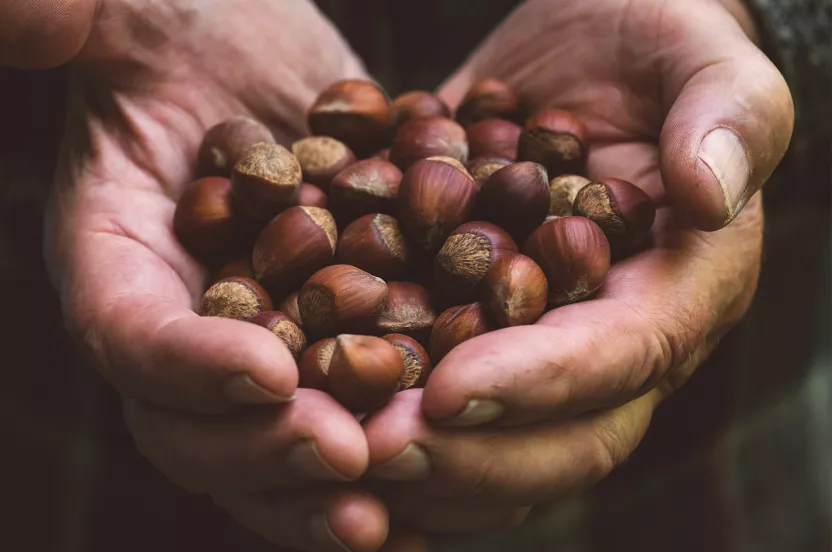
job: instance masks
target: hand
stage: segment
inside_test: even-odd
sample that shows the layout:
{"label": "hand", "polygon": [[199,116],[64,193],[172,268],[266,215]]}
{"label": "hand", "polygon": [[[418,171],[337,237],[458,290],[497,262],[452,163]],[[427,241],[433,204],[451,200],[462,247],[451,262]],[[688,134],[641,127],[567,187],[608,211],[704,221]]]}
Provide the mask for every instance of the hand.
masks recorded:
{"label": "hand", "polygon": [[[388,526],[385,509],[376,497],[338,483],[358,478],[366,468],[369,450],[361,428],[353,416],[321,392],[297,389],[297,368],[286,347],[263,328],[232,320],[201,318],[193,312],[207,279],[201,266],[184,251],[171,232],[175,202],[191,179],[196,151],[206,128],[233,114],[250,114],[269,124],[283,144],[305,132],[304,113],[317,91],[339,78],[363,75],[363,67],[309,1],[241,3],[186,0],[159,2],[77,0],[73,2],[14,3],[4,9],[30,9],[46,20],[40,26],[73,43],[41,53],[44,65],[78,54],[73,64],[68,122],[57,180],[49,211],[47,253],[51,274],[60,295],[68,325],[102,373],[125,398],[128,424],[141,451],[167,476],[190,492],[209,493],[243,524],[276,543],[302,550],[376,550],[384,540]],[[4,26],[11,20],[0,14]]]}
{"label": "hand", "polygon": [[533,0],[520,7],[443,87],[442,94],[454,106],[473,83],[489,75],[506,81],[537,106],[570,108],[588,125],[591,144],[587,170],[592,177],[614,176],[632,180],[648,192],[660,207],[653,233],[654,247],[614,266],[595,300],[556,309],[534,326],[505,329],[463,343],[439,364],[424,390],[404,393],[365,424],[370,450],[370,474],[383,482],[392,519],[433,532],[470,530],[518,521],[526,508],[586,489],[607,474],[637,446],[657,405],[683,383],[746,311],[756,288],[762,245],[762,200],[755,194],[781,158],[790,139],[793,113],[788,89],[779,73],[754,45],[733,14],[743,14],[714,1],[660,2],[651,0],[576,2]]}

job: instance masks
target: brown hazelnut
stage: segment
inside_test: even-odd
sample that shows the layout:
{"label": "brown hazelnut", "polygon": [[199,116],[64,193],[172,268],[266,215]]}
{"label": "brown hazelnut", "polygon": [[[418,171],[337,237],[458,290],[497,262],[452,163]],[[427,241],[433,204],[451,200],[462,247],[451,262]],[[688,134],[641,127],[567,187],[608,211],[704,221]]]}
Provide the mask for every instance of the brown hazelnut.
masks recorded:
{"label": "brown hazelnut", "polygon": [[347,79],[335,83],[322,91],[310,109],[308,115],[308,123],[313,134],[332,137],[344,143],[359,157],[365,157],[382,148],[389,139],[390,129],[389,121],[390,113],[389,99],[384,91],[374,83],[365,80]]}
{"label": "brown hazelnut", "polygon": [[492,119],[482,120],[467,127],[466,131],[469,147],[469,155],[472,157],[492,155],[512,160],[516,159],[518,142],[522,129],[519,125],[504,119]]}
{"label": "brown hazelnut", "polygon": [[491,175],[498,170],[508,165],[513,164],[511,160],[496,156],[479,156],[470,161],[467,166],[469,172],[476,183],[479,189]]}
{"label": "brown hazelnut", "polygon": [[556,109],[548,109],[537,113],[528,120],[518,142],[518,160],[535,162],[544,166],[551,178],[566,174],[580,174],[584,171],[586,154],[586,129],[582,122],[569,112]]}
{"label": "brown hazelnut", "polygon": [[441,117],[450,117],[450,111],[447,105],[437,96],[431,92],[415,90],[403,93],[394,99],[391,105],[391,117],[393,125],[397,127],[415,118]]}
{"label": "brown hazelnut", "polygon": [[230,261],[217,270],[213,277],[213,282],[228,278],[237,277],[254,278],[253,269],[251,263],[251,254],[234,259]]}
{"label": "brown hazelnut", "polygon": [[556,307],[590,298],[602,284],[609,270],[610,264],[610,251],[608,241],[599,227],[587,218],[573,216],[561,218],[545,223],[535,230],[526,242],[523,252],[540,266],[547,278],[549,289],[549,306]]}
{"label": "brown hazelnut", "polygon": [[436,161],[448,164],[452,166],[462,172],[471,176],[465,164],[454,158],[445,156],[433,156],[425,159],[431,161]]}
{"label": "brown hazelnut", "polygon": [[572,215],[574,202],[578,192],[585,186],[591,182],[589,179],[578,175],[562,175],[551,180],[550,185],[550,197],[549,216],[556,216],[563,217]]}
{"label": "brown hazelnut", "polygon": [[400,388],[405,372],[405,366],[399,352],[393,345],[378,337],[343,334],[337,337],[334,351],[330,362],[328,383],[330,394],[345,407],[356,412],[366,412],[375,409],[387,403]]}
{"label": "brown hazelnut", "polygon": [[586,186],[578,193],[574,203],[573,214],[591,219],[599,226],[609,241],[613,260],[618,260],[628,256],[645,247],[649,239],[656,212],[655,207],[651,199],[642,189],[627,181],[611,178],[607,178],[598,183],[593,183]]}
{"label": "brown hazelnut", "polygon": [[299,359],[300,355],[306,347],[307,343],[306,337],[300,327],[286,315],[279,311],[264,311],[248,319],[247,321],[265,328],[269,330],[284,342],[296,360]]}
{"label": "brown hazelnut", "polygon": [[272,301],[268,293],[253,279],[237,277],[219,281],[212,285],[205,293],[202,299],[200,311],[201,315],[245,320],[261,312],[272,310],[273,306]]}
{"label": "brown hazelnut", "polygon": [[482,187],[477,201],[478,213],[484,218],[499,225],[515,237],[522,240],[533,230],[543,222],[549,209],[550,197],[549,179],[544,168],[537,163],[525,162],[518,162],[498,170],[491,175]]}
{"label": "brown hazelnut", "polygon": [[311,345],[303,352],[299,366],[299,378],[298,387],[303,388],[317,389],[325,391],[328,389],[328,379],[329,369],[336,342],[335,338],[326,338],[316,342]]}
{"label": "brown hazelnut", "polygon": [[384,281],[360,269],[346,265],[333,265],[317,271],[301,288],[298,299],[298,305],[304,328],[313,337],[329,337],[345,332],[367,332],[373,329],[377,318],[384,306],[388,293],[388,287]]}
{"label": "brown hazelnut", "polygon": [[398,202],[400,221],[406,234],[420,251],[431,252],[437,251],[451,232],[468,219],[473,209],[476,196],[476,185],[470,175],[445,162],[433,160],[422,160],[416,162],[404,175],[399,189]]}
{"label": "brown hazelnut", "polygon": [[210,128],[205,135],[198,151],[196,173],[198,177],[213,176],[230,177],[232,169],[243,153],[253,145],[263,142],[274,142],[274,138],[271,132],[266,126],[251,118],[244,116],[235,116],[220,123]]}
{"label": "brown hazelnut", "polygon": [[451,119],[442,117],[430,117],[411,120],[403,125],[397,130],[391,147],[390,160],[402,169],[406,170],[417,161],[430,157],[441,156],[454,158],[462,163],[466,162],[468,158],[468,144],[465,131],[461,126]]}
{"label": "brown hazelnut", "polygon": [[353,221],[343,230],[337,249],[337,258],[340,263],[354,266],[386,280],[400,279],[407,275],[410,258],[410,252],[397,220],[390,215],[382,214],[370,214]]}
{"label": "brown hazelnut", "polygon": [[277,295],[299,288],[307,278],[333,261],[337,243],[337,232],[333,218],[327,210],[314,207],[295,206],[285,211],[270,222],[263,230],[258,238],[252,255],[255,277],[267,288]]}
{"label": "brown hazelnut", "polygon": [[345,225],[362,216],[373,213],[385,213],[392,214],[402,175],[401,171],[392,163],[376,159],[368,159],[356,163],[339,173],[333,180],[330,188],[329,201],[330,208],[339,224]]}
{"label": "brown hazelnut", "polygon": [[519,98],[513,89],[503,82],[492,78],[488,78],[474,85],[468,92],[457,109],[456,118],[465,128],[484,119],[499,118],[515,121],[519,119],[521,110]]}
{"label": "brown hazelnut", "polygon": [[517,254],[499,259],[492,266],[483,282],[484,294],[484,303],[492,319],[499,325],[503,327],[533,324],[541,317],[545,310],[548,298],[548,282],[542,270],[531,258]]}
{"label": "brown hazelnut", "polygon": [[178,202],[173,221],[174,231],[178,239],[191,254],[203,261],[212,263],[223,260],[238,246],[241,237],[237,227],[238,223],[232,209],[230,198],[231,184],[229,179],[222,177],[207,177],[196,181],[187,189]]}
{"label": "brown hazelnut", "polygon": [[424,386],[432,370],[432,364],[427,352],[422,345],[412,338],[406,335],[398,334],[388,334],[383,337],[383,339],[394,346],[399,353],[404,363],[405,368],[405,372],[402,380],[401,389],[420,388]]}
{"label": "brown hazelnut", "polygon": [[302,169],[303,179],[325,191],[327,191],[333,178],[340,172],[356,161],[355,155],[343,142],[327,136],[310,136],[297,141],[292,146],[292,152],[298,160]]}
{"label": "brown hazelnut", "polygon": [[297,199],[297,205],[310,207],[327,208],[328,200],[327,195],[318,187],[308,183],[302,183],[299,188]]}
{"label": "brown hazelnut", "polygon": [[437,318],[437,314],[430,296],[426,288],[418,284],[410,282],[389,282],[387,299],[384,307],[376,321],[378,333],[384,334],[389,333],[404,334],[426,344],[431,330]]}
{"label": "brown hazelnut", "polygon": [[443,300],[455,300],[457,304],[472,301],[477,298],[479,285],[493,264],[502,257],[516,254],[519,248],[509,234],[497,226],[487,222],[470,222],[458,227],[447,239],[437,255],[435,261],[436,282]]}
{"label": "brown hazelnut", "polygon": [[488,318],[484,307],[480,302],[466,305],[452,307],[440,314],[433,328],[430,339],[429,349],[431,358],[434,363],[440,362],[452,349],[465,341],[497,329]]}
{"label": "brown hazelnut", "polygon": [[231,193],[234,207],[243,217],[256,224],[265,223],[286,207],[294,203],[301,183],[301,167],[297,159],[289,150],[277,144],[271,143],[259,143],[245,151],[233,168],[231,177],[232,187]]}
{"label": "brown hazelnut", "polygon": [[278,306],[278,310],[283,313],[300,327],[302,328],[303,324],[298,305],[298,300],[299,292],[295,291],[286,296],[280,303]]}

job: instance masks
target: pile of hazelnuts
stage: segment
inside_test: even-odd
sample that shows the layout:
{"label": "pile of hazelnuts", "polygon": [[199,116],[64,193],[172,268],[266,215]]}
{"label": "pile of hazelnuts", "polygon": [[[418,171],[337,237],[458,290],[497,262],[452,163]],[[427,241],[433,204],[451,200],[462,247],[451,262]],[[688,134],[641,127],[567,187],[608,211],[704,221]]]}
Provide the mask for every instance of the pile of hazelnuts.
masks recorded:
{"label": "pile of hazelnuts", "polygon": [[283,341],[298,361],[300,387],[323,389],[350,410],[363,414],[383,405],[401,390],[425,385],[434,364],[461,342],[500,328],[535,323],[547,310],[591,298],[603,283],[611,264],[647,246],[656,211],[651,199],[637,186],[615,177],[592,181],[584,177],[587,146],[585,126],[572,113],[554,108],[528,113],[513,88],[492,78],[473,85],[452,118],[449,107],[433,93],[412,90],[391,101],[382,88],[369,81],[345,79],[323,90],[307,114],[311,135],[284,149],[261,122],[235,116],[208,130],[197,156],[197,179],[182,196],[175,214],[174,231],[186,250],[213,269],[213,283],[203,296],[200,314],[244,320],[265,327]]}

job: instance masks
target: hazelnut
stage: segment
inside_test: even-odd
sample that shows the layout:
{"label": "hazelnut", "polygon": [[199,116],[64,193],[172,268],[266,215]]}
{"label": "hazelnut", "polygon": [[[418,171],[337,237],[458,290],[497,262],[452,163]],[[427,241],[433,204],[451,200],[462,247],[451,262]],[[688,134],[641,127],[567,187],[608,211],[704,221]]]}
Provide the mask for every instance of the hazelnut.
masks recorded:
{"label": "hazelnut", "polygon": [[519,254],[500,258],[492,266],[484,280],[484,302],[492,319],[503,327],[533,324],[541,317],[545,310],[548,298],[548,284],[542,269],[530,258]]}
{"label": "hazelnut", "polygon": [[298,387],[303,388],[317,389],[325,391],[328,389],[328,379],[329,369],[336,342],[335,338],[326,338],[316,342],[311,345],[304,351],[299,364],[299,378]]}
{"label": "hazelnut", "polygon": [[280,303],[278,306],[278,310],[283,313],[302,329],[303,325],[298,305],[298,300],[299,292],[295,291],[286,296]]}
{"label": "hazelnut", "polygon": [[549,288],[549,305],[555,307],[577,302],[591,297],[602,284],[609,270],[610,264],[610,251],[608,241],[599,227],[593,222],[585,218],[572,216],[561,218],[545,223],[535,230],[526,242],[523,253],[540,265],[547,279]]}
{"label": "hazelnut", "polygon": [[405,368],[405,372],[402,380],[401,389],[419,388],[424,387],[432,369],[432,364],[427,352],[422,345],[412,338],[406,335],[398,334],[388,334],[383,337],[383,339],[394,346],[399,353],[403,361]]}
{"label": "hazelnut", "polygon": [[293,154],[280,145],[272,143],[259,143],[245,151],[233,168],[231,177],[232,187],[231,193],[234,207],[245,218],[254,223],[265,223],[287,206],[294,203],[301,183],[301,166]]}
{"label": "hazelnut", "polygon": [[585,217],[596,223],[605,234],[609,242],[613,260],[618,260],[637,252],[647,244],[655,217],[656,209],[651,199],[642,189],[627,181],[611,178],[606,178],[597,183],[590,184],[581,189],[575,200],[573,211],[575,215]]}
{"label": "hazelnut", "polygon": [[487,222],[470,222],[458,227],[447,239],[437,255],[435,261],[436,282],[444,299],[452,298],[458,304],[476,299],[479,285],[493,264],[502,257],[516,254],[519,248],[509,234],[495,225]]}
{"label": "hazelnut", "polygon": [[479,189],[491,175],[498,170],[512,163],[511,160],[496,156],[489,155],[477,157],[470,161],[467,167],[469,172],[476,183]]}
{"label": "hazelnut", "polygon": [[591,182],[589,179],[578,175],[562,175],[551,180],[550,185],[550,197],[549,216],[556,216],[563,217],[572,215],[574,202],[578,192],[585,186]]}
{"label": "hazelnut", "polygon": [[517,145],[522,129],[519,125],[503,119],[485,119],[467,127],[466,131],[469,148],[469,155],[473,157],[491,155],[513,160],[517,158]]}
{"label": "hazelnut", "polygon": [[549,180],[545,170],[540,164],[529,162],[519,162],[507,166],[494,172],[482,186],[477,202],[479,214],[484,218],[499,225],[518,239],[525,239],[529,233],[542,223],[548,212],[550,200]]}
{"label": "hazelnut", "polygon": [[284,342],[297,361],[300,355],[306,347],[307,343],[306,337],[300,327],[286,315],[279,311],[264,311],[248,319],[248,322],[258,325],[267,329]]}
{"label": "hazelnut", "polygon": [[437,96],[430,92],[417,90],[406,92],[400,95],[393,100],[391,106],[391,119],[394,126],[398,127],[412,119],[434,117],[450,117],[450,111],[447,105]]}
{"label": "hazelnut", "polygon": [[205,135],[198,151],[196,173],[198,177],[213,176],[230,177],[232,169],[243,153],[253,145],[263,142],[274,142],[274,138],[271,132],[266,126],[251,118],[244,116],[235,116],[220,123],[210,128]]}
{"label": "hazelnut", "polygon": [[467,127],[479,121],[491,118],[500,118],[515,121],[519,119],[521,110],[520,101],[514,90],[506,84],[496,79],[488,78],[474,85],[468,92],[457,109],[456,118],[462,126]]}
{"label": "hazelnut", "polygon": [[245,320],[261,312],[272,310],[273,306],[270,296],[257,282],[248,278],[236,277],[222,280],[212,285],[205,293],[202,299],[200,311],[201,315]]}
{"label": "hazelnut", "polygon": [[348,409],[358,412],[366,412],[377,408],[388,402],[401,386],[405,371],[404,363],[397,349],[390,343],[377,337],[344,334],[337,337],[329,368],[328,381],[330,394]]}
{"label": "hazelnut", "polygon": [[343,142],[327,136],[312,136],[301,139],[292,145],[292,152],[298,160],[302,169],[303,179],[325,191],[329,189],[330,183],[337,174],[356,161],[355,155]]}
{"label": "hazelnut", "polygon": [[397,220],[390,215],[382,214],[370,214],[353,221],[343,230],[337,249],[337,258],[340,263],[355,266],[385,280],[404,278],[408,272],[410,252]]}
{"label": "hazelnut", "polygon": [[485,308],[480,302],[466,305],[452,307],[440,314],[433,328],[430,339],[429,349],[431,358],[434,363],[441,361],[452,349],[465,341],[497,329],[487,317]]}
{"label": "hazelnut", "polygon": [[177,204],[173,223],[174,231],[178,239],[191,254],[203,261],[210,262],[223,261],[239,243],[241,237],[237,227],[237,222],[232,209],[230,198],[231,184],[229,179],[222,177],[207,177],[196,181],[186,190]]}
{"label": "hazelnut", "polygon": [[374,213],[392,213],[395,206],[395,200],[402,177],[401,171],[392,163],[376,159],[368,159],[356,163],[341,172],[333,179],[330,189],[329,204],[334,216],[339,223],[344,225],[364,215]]}
{"label": "hazelnut", "polygon": [[297,199],[297,205],[310,207],[327,208],[328,200],[327,195],[318,187],[308,183],[302,183],[299,188]]}
{"label": "hazelnut", "polygon": [[454,158],[462,163],[466,162],[468,158],[468,145],[465,130],[458,124],[449,118],[439,117],[430,117],[411,120],[400,127],[395,134],[390,153],[390,160],[402,169],[406,170],[417,161],[430,157],[441,156]]}
{"label": "hazelnut", "polygon": [[426,288],[418,284],[410,282],[388,282],[388,294],[385,306],[379,315],[376,322],[378,333],[384,334],[389,333],[404,334],[421,342],[426,343],[433,325],[437,317],[431,298]]}
{"label": "hazelnut", "polygon": [[237,277],[254,278],[252,265],[251,264],[251,255],[247,255],[247,256],[234,259],[224,265],[214,274],[213,279],[214,282],[228,278]]}
{"label": "hazelnut", "polygon": [[470,176],[470,175],[465,164],[454,158],[445,156],[434,156],[426,158],[425,160],[442,162],[450,165],[462,172]]}
{"label": "hazelnut", "polygon": [[301,288],[298,299],[298,306],[305,330],[311,335],[318,337],[327,337],[350,331],[364,332],[373,328],[377,317],[383,309],[388,293],[388,287],[384,281],[360,269],[346,265],[333,265],[317,271]]}
{"label": "hazelnut", "polygon": [[398,202],[400,221],[406,234],[420,251],[431,252],[437,251],[451,232],[468,219],[472,211],[476,197],[476,185],[470,175],[445,162],[433,160],[422,160],[416,162],[404,175],[399,189]]}
{"label": "hazelnut", "polygon": [[359,157],[365,157],[382,148],[389,139],[390,129],[389,123],[390,111],[389,99],[384,91],[374,83],[365,80],[347,79],[335,83],[322,91],[310,109],[308,115],[308,123],[313,134],[332,137],[344,143]]}
{"label": "hazelnut", "polygon": [[518,160],[535,162],[544,166],[551,178],[566,174],[580,174],[584,171],[586,152],[586,129],[582,122],[569,112],[555,109],[548,109],[537,113],[528,120],[518,142]]}
{"label": "hazelnut", "polygon": [[321,208],[296,206],[289,209],[279,215],[265,227],[256,241],[252,257],[255,278],[278,296],[290,290],[298,289],[307,278],[333,261],[337,242],[337,232],[333,218],[327,210]]}

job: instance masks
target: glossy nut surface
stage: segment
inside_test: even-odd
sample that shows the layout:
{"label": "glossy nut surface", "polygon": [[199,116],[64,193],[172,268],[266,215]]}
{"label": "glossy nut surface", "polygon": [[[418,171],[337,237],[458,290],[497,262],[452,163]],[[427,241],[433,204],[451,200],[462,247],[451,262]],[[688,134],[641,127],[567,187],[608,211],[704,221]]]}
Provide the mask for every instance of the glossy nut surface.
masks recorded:
{"label": "glossy nut surface", "polygon": [[469,150],[465,130],[453,120],[441,117],[412,119],[400,127],[395,134],[390,153],[390,160],[400,168],[406,170],[419,160],[437,156],[449,157],[464,163],[468,160]]}
{"label": "glossy nut surface", "polygon": [[482,120],[467,127],[466,131],[469,147],[469,153],[470,157],[495,156],[511,160],[516,159],[518,142],[522,129],[519,125],[504,119],[492,119]]}
{"label": "glossy nut surface", "polygon": [[229,179],[222,177],[206,177],[193,182],[178,201],[174,216],[173,227],[177,238],[191,254],[203,261],[212,263],[224,260],[239,245],[240,237],[238,222],[231,205],[231,184]]}
{"label": "glossy nut surface", "polygon": [[468,340],[496,329],[495,325],[488,319],[484,305],[479,303],[452,307],[442,313],[437,320],[431,334],[429,349],[431,358],[434,363],[438,363],[455,347]]}
{"label": "glossy nut surface", "polygon": [[390,343],[377,337],[343,334],[337,337],[329,368],[329,391],[332,396],[348,409],[357,412],[369,412],[387,403],[400,388],[405,374],[405,366],[399,351]]}
{"label": "glossy nut surface", "polygon": [[548,212],[550,201],[550,193],[549,180],[545,170],[540,164],[528,162],[517,162],[495,171],[482,186],[477,202],[478,212],[483,218],[500,226],[517,239],[522,240],[543,222]]}
{"label": "glossy nut surface", "polygon": [[305,335],[302,330],[295,321],[282,312],[269,310],[259,313],[248,319],[247,321],[265,328],[269,330],[285,344],[297,361],[307,344],[307,340]]}
{"label": "glossy nut surface", "polygon": [[457,109],[456,118],[464,128],[482,120],[492,118],[501,118],[517,122],[521,111],[519,98],[512,87],[497,79],[489,78],[475,84],[467,93]]}
{"label": "glossy nut surface", "polygon": [[299,365],[299,376],[298,387],[303,388],[319,389],[325,391],[328,389],[329,369],[336,342],[334,338],[324,338],[312,344],[303,352]]}
{"label": "glossy nut surface", "polygon": [[518,142],[518,160],[535,162],[544,166],[551,179],[564,174],[582,174],[585,168],[586,154],[586,129],[582,122],[569,112],[561,110],[552,109],[539,112],[528,120]]}
{"label": "glossy nut surface", "polygon": [[378,159],[369,159],[355,163],[334,177],[331,184],[329,196],[329,206],[340,225],[344,225],[367,214],[378,213],[392,214],[395,208],[395,202],[402,177],[401,171],[392,163]]}
{"label": "glossy nut surface", "polygon": [[288,206],[294,204],[301,181],[302,170],[297,158],[287,149],[277,144],[269,143],[259,143],[245,151],[233,168],[231,177],[232,187],[231,195],[235,209],[245,218],[256,224],[265,223]]}
{"label": "glossy nut surface", "polygon": [[424,386],[432,370],[432,364],[429,355],[422,345],[414,339],[406,335],[398,334],[390,334],[383,336],[383,339],[394,346],[399,353],[404,363],[405,368],[405,372],[402,380],[401,389],[420,388]]}
{"label": "glossy nut surface", "polygon": [[401,282],[388,282],[388,294],[386,302],[376,321],[378,334],[404,334],[426,344],[437,317],[437,312],[430,294],[427,289],[420,284],[400,281]]}
{"label": "glossy nut surface", "polygon": [[487,274],[483,283],[484,293],[484,302],[492,319],[502,327],[534,324],[544,313],[548,299],[548,282],[542,269],[531,259],[524,255],[516,254],[511,256],[504,257],[495,262]]}
{"label": "glossy nut surface", "polygon": [[244,152],[252,146],[261,142],[274,142],[274,138],[270,130],[263,124],[249,117],[243,116],[235,116],[219,123],[208,130],[205,135],[198,151],[196,173],[198,177],[215,176],[230,177],[232,169]]}
{"label": "glossy nut surface", "polygon": [[394,99],[391,105],[391,118],[392,124],[397,128],[412,119],[432,117],[450,117],[450,112],[448,106],[436,95],[427,91],[416,90],[403,93]]}
{"label": "glossy nut surface", "polygon": [[407,276],[411,257],[410,249],[397,220],[390,215],[380,214],[370,214],[353,221],[342,232],[337,251],[337,258],[340,263],[355,266],[385,280],[403,279]]}

